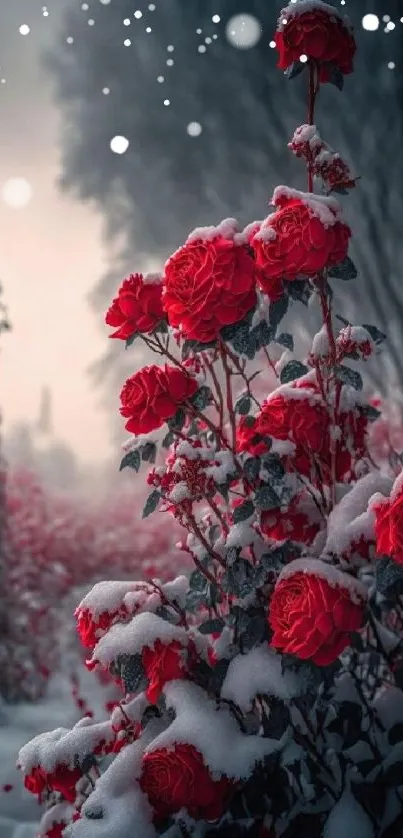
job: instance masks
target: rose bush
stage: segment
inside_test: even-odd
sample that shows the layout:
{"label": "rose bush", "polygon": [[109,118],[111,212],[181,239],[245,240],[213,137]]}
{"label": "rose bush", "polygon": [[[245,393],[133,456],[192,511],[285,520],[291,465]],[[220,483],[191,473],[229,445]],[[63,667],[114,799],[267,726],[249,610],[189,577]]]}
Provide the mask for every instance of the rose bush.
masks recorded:
{"label": "rose bush", "polygon": [[[183,527],[180,547],[192,563],[192,572],[169,581],[153,578],[143,582],[98,582],[77,608],[79,633],[92,652],[87,668],[121,684],[123,696],[110,707],[106,722],[82,719],[73,729],[44,734],[22,748],[18,762],[29,784],[36,770],[51,811],[55,809],[55,765],[83,772],[73,790],[70,773],[59,784],[61,802],[70,803],[80,818],[69,821],[68,838],[124,838],[134,835],[144,838],[263,838],[321,838],[351,833],[391,838],[403,829],[399,790],[402,777],[403,581],[400,559],[401,482],[375,466],[367,445],[369,423],[377,418],[356,363],[369,361],[386,336],[370,324],[354,326],[331,309],[338,281],[358,277],[348,253],[350,233],[332,189],[348,173],[321,141],[313,120],[320,79],[340,82],[340,73],[349,72],[353,48],[349,28],[337,11],[320,0],[300,0],[281,12],[276,38],[285,63],[307,50],[299,70],[308,77],[308,126],[301,126],[291,142],[292,151],[307,163],[308,193],[279,186],[273,194],[274,214],[241,230],[233,219],[194,231],[164,267],[162,300],[169,324],[138,339],[173,366],[144,368],[132,376],[123,389],[121,411],[132,434],[120,467],[138,471],[143,463],[150,463],[144,515],[169,512]],[[302,361],[295,357],[293,334],[281,329],[289,304],[318,302],[322,323]],[[142,436],[167,424],[158,441]],[[256,383],[262,369],[270,375]]]}

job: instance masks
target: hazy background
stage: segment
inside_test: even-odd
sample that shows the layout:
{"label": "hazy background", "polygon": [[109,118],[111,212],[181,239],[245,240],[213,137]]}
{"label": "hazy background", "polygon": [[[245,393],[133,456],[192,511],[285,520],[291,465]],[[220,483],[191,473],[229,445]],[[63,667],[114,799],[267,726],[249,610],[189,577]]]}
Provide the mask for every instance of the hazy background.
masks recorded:
{"label": "hazy background", "polygon": [[[108,342],[102,315],[125,272],[161,264],[192,227],[235,214],[244,222],[265,216],[273,185],[283,182],[304,188],[303,169],[285,148],[294,127],[305,120],[304,81],[286,82],[275,68],[276,55],[270,45],[281,0],[76,0],[0,0],[0,277],[14,330],[2,339],[1,398],[9,457],[32,458],[32,446],[41,448],[60,473],[77,474],[71,449],[84,465],[118,461],[117,440],[124,438],[118,412],[118,391],[125,376],[144,360],[135,346],[129,354]],[[389,380],[397,390],[403,381],[402,199],[403,179],[402,128],[403,0],[347,0],[342,4],[355,23],[359,49],[355,75],[347,78],[345,94],[327,86],[318,105],[318,122],[321,132],[364,177],[354,197],[346,200],[347,214],[357,234],[353,253],[362,274],[355,287],[339,286],[338,307],[390,331],[389,366],[379,364],[377,387]],[[260,23],[255,45],[245,43],[245,28],[227,26],[231,17],[247,12]],[[8,182],[15,177],[28,180],[33,194],[23,207],[15,208],[15,185]],[[130,142],[124,155],[113,154],[109,142],[118,134]],[[361,26],[363,14],[379,14],[380,26],[372,33]]]}
{"label": "hazy background", "polygon": [[[60,170],[60,154],[58,144],[61,130],[59,110],[52,100],[51,78],[41,63],[42,52],[55,42],[63,11],[69,4],[68,0],[47,0],[48,16],[43,16],[43,3],[39,0],[0,0],[0,74],[7,81],[0,86],[0,190],[10,178],[26,178],[32,186],[32,198],[27,206],[16,210],[0,200],[0,275],[12,325],[12,332],[4,337],[1,358],[1,398],[5,432],[9,433],[16,423],[35,422],[38,418],[42,385],[49,385],[52,391],[54,432],[86,461],[98,461],[111,453],[107,416],[99,409],[97,393],[90,390],[86,369],[104,349],[106,337],[89,307],[86,297],[103,268],[103,250],[100,221],[96,214],[78,202],[61,194],[56,183]],[[31,30],[25,37],[19,33],[19,26],[28,24]]]}

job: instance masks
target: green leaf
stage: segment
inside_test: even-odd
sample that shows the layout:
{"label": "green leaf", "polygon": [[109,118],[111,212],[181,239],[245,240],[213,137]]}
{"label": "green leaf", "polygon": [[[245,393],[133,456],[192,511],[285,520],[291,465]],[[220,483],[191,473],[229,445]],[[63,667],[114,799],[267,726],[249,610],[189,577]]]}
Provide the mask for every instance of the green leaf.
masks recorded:
{"label": "green leaf", "polygon": [[252,481],[256,479],[259,475],[260,470],[261,462],[259,457],[249,457],[243,464],[243,469],[246,479]]}
{"label": "green leaf", "polygon": [[251,348],[253,345],[254,351],[258,351],[260,349],[269,345],[273,339],[274,331],[265,321],[261,321],[255,328],[251,330],[249,336],[251,344]]}
{"label": "green leaf", "polygon": [[293,62],[285,71],[284,74],[287,80],[292,80],[297,77],[305,70],[306,66],[306,61],[305,63],[298,60]]}
{"label": "green leaf", "polygon": [[247,499],[245,502],[236,507],[233,512],[233,520],[235,524],[239,523],[248,519],[253,515],[255,510],[253,502]]}
{"label": "green leaf", "polygon": [[168,419],[167,424],[170,430],[181,430],[185,422],[186,416],[184,411],[181,407],[177,412],[174,417]]}
{"label": "green leaf", "polygon": [[280,498],[271,486],[265,485],[257,490],[255,496],[255,506],[260,510],[265,511],[279,508],[281,504]]}
{"label": "green leaf", "polygon": [[329,71],[329,82],[335,86],[341,91],[343,90],[344,86],[344,76],[343,74],[337,65],[331,63],[326,65]]}
{"label": "green leaf", "polygon": [[279,457],[275,454],[270,454],[265,456],[262,462],[262,465],[276,481],[280,481],[284,478],[285,470],[283,465]]}
{"label": "green leaf", "polygon": [[155,511],[159,503],[161,496],[160,492],[157,490],[153,490],[147,499],[143,511],[142,515],[143,519],[147,517]]}
{"label": "green leaf", "polygon": [[225,621],[221,618],[213,618],[208,620],[203,623],[198,627],[198,631],[202,634],[206,634],[221,633],[225,626]]}
{"label": "green leaf", "polygon": [[353,262],[347,255],[343,261],[337,265],[330,268],[329,271],[329,276],[339,279],[343,281],[349,281],[355,279],[357,276],[357,270]]}
{"label": "green leaf", "polygon": [[247,393],[243,393],[238,399],[235,404],[235,411],[241,415],[248,415],[251,405],[251,401],[250,397]]}
{"label": "green leaf", "polygon": [[289,351],[293,351],[294,347],[294,340],[292,335],[288,333],[282,333],[275,337],[275,342],[280,345],[286,347]]}
{"label": "green leaf", "polygon": [[137,473],[139,471],[141,460],[140,452],[137,448],[135,450],[128,452],[123,458],[120,464],[119,471],[121,471],[127,467],[134,469]]}
{"label": "green leaf", "polygon": [[174,440],[174,434],[170,431],[169,431],[164,438],[162,442],[162,447],[166,449],[170,447],[173,444]]}
{"label": "green leaf", "polygon": [[352,387],[358,391],[362,390],[363,382],[360,374],[356,371],[350,368],[343,365],[339,365],[335,367],[335,372],[337,379],[343,383]]}
{"label": "green leaf", "polygon": [[308,367],[297,360],[292,360],[286,364],[281,371],[280,376],[280,380],[282,384],[284,384],[297,379],[304,375],[308,372]]}
{"label": "green leaf", "polygon": [[284,294],[280,299],[270,304],[269,311],[269,317],[270,325],[275,329],[276,329],[287,312],[288,308],[288,297]]}
{"label": "green leaf", "polygon": [[198,389],[194,396],[191,398],[191,402],[197,410],[203,410],[211,403],[212,397],[211,391],[209,387],[204,385]]}
{"label": "green leaf", "polygon": [[153,442],[148,442],[142,447],[141,454],[142,461],[145,462],[155,463],[157,450],[157,445]]}
{"label": "green leaf", "polygon": [[373,341],[378,345],[379,345],[387,339],[387,335],[380,331],[376,326],[365,324],[362,325],[370,335]]}
{"label": "green leaf", "polygon": [[336,319],[340,321],[345,327],[353,325],[349,321],[340,315],[336,314]]}
{"label": "green leaf", "polygon": [[299,279],[287,283],[287,291],[288,295],[292,300],[300,302],[304,305],[307,306],[312,293],[311,287],[308,281],[304,279],[303,280]]}
{"label": "green leaf", "polygon": [[139,333],[137,332],[135,332],[127,338],[125,342],[125,347],[126,349],[130,347],[134,342],[136,338],[137,338]]}
{"label": "green leaf", "polygon": [[374,422],[382,415],[380,411],[371,405],[365,405],[360,407],[361,413],[367,418],[369,422]]}

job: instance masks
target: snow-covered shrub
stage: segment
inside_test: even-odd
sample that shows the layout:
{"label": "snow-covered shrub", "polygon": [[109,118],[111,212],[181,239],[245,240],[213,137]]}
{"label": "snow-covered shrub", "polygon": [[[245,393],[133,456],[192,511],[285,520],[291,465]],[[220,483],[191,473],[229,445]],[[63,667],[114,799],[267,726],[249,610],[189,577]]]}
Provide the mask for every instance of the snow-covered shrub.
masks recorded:
{"label": "snow-covered shrub", "polygon": [[[320,0],[299,0],[282,11],[275,37],[282,67],[290,78],[303,73],[309,90],[308,122],[296,130],[290,148],[307,166],[307,193],[280,186],[273,191],[271,215],[241,231],[233,219],[195,231],[167,261],[162,277],[133,274],[124,281],[105,318],[116,340],[142,340],[162,361],[135,372],[122,387],[121,412],[133,437],[121,465],[139,472],[142,463],[150,463],[145,517],[156,511],[161,529],[170,515],[188,532],[182,547],[193,562],[193,573],[172,580],[99,582],[77,607],[78,633],[89,654],[88,669],[110,673],[126,694],[105,722],[83,719],[72,730],[61,728],[34,738],[18,755],[26,786],[46,805],[40,836],[75,838],[214,838],[341,838],[391,838],[402,832],[403,754],[402,635],[403,551],[403,477],[394,478],[374,466],[368,451],[368,427],[378,414],[365,392],[358,365],[371,360],[385,336],[372,324],[353,325],[332,310],[333,289],[341,282],[358,278],[348,250],[351,233],[334,193],[355,189],[358,179],[321,138],[314,119],[317,94],[352,71],[355,46],[349,23],[338,9]],[[310,302],[319,306],[323,323],[303,361],[295,356],[293,335],[280,330],[288,307]],[[257,383],[259,369],[271,370],[277,385],[261,403]],[[273,346],[286,348],[288,355],[273,361]],[[160,448],[167,450],[165,464],[153,463]]]}
{"label": "snow-covered shrub", "polygon": [[[5,485],[5,504],[6,528],[3,535],[2,591],[0,601],[3,623],[0,640],[1,679],[0,692],[6,700],[36,699],[43,693],[49,678],[60,662],[60,633],[64,644],[77,645],[70,604],[72,592],[86,589],[100,579],[130,578],[134,573],[141,578],[153,573],[165,578],[178,568],[179,553],[175,546],[180,533],[173,525],[160,530],[151,522],[141,522],[137,496],[127,490],[105,500],[94,503],[78,498],[49,493],[31,471],[19,469],[9,471]],[[185,556],[181,566],[187,566]]]}

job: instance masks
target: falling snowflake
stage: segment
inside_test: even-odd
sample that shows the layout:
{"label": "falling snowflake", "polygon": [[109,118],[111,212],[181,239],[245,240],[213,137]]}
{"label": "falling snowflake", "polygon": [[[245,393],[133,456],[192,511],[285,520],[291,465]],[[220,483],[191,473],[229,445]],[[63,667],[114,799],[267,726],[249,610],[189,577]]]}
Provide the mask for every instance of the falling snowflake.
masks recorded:
{"label": "falling snowflake", "polygon": [[120,135],[116,135],[118,136],[113,137],[110,143],[110,147],[112,151],[116,154],[120,155],[124,154],[127,150],[129,146],[129,140],[125,137]]}
{"label": "falling snowflake", "polygon": [[189,123],[186,130],[187,130],[188,135],[192,137],[199,137],[202,132],[202,125],[198,122],[193,122]]}
{"label": "falling snowflake", "polygon": [[370,13],[365,15],[362,19],[362,25],[365,30],[370,31],[376,31],[379,27],[380,22],[378,16],[374,14]]}
{"label": "falling snowflake", "polygon": [[226,36],[231,45],[239,49],[248,49],[254,47],[260,39],[262,34],[262,28],[260,23],[254,16],[247,14],[239,14],[230,18],[226,27]]}

